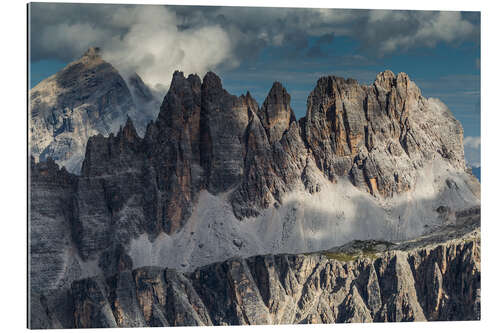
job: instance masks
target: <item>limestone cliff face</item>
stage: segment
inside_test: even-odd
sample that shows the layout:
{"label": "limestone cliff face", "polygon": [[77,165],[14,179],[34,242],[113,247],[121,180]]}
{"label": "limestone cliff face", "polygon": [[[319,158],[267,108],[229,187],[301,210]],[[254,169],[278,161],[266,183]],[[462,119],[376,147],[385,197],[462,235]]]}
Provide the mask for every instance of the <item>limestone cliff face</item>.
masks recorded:
{"label": "limestone cliff face", "polygon": [[[169,90],[163,101],[157,120],[148,124],[143,139],[137,132],[133,119],[128,117],[114,134],[89,136],[80,176],[71,175],[51,162],[32,165],[31,216],[34,250],[41,259],[32,266],[35,290],[55,287],[44,274],[57,274],[62,285],[87,271],[105,270],[107,275],[119,272],[131,259],[128,255],[130,242],[144,235],[153,243],[159,236],[180,237],[178,252],[183,248],[202,264],[228,258],[236,252],[246,256],[262,252],[305,251],[327,246],[329,238],[340,235],[334,243],[381,234],[399,240],[422,233],[427,226],[453,222],[456,210],[478,205],[479,183],[466,172],[463,159],[462,130],[447,108],[435,101],[425,99],[405,74],[395,75],[387,71],[379,75],[371,86],[360,86],[356,81],[332,77],[322,77],[309,97],[307,116],[298,122],[290,106],[290,96],[281,84],[275,82],[261,108],[249,93],[236,97],[224,90],[220,78],[210,72],[202,80],[196,75],[185,76],[180,72],[174,73]],[[105,73],[100,67],[108,68],[107,84],[115,83],[125,89],[117,72],[94,52],[90,52],[47,83],[73,72],[79,88],[85,81],[94,97],[106,90],[95,88],[95,80]],[[221,221],[221,206],[208,207],[200,213],[199,195],[208,192],[212,198],[224,198],[232,211]],[[312,195],[329,195],[340,183],[344,184],[334,200],[345,203],[332,212],[317,207],[319,198]],[[241,225],[259,218],[256,230],[267,230],[270,236],[269,244],[255,245],[254,235]],[[206,239],[212,251],[219,253],[214,259],[199,259],[204,250],[197,254],[197,239],[207,237],[207,233],[215,239]],[[412,197],[417,188],[417,174],[426,172],[423,180],[431,183],[423,187],[426,192]],[[39,115],[56,112],[40,100]],[[45,232],[47,218],[57,220],[57,229]],[[437,175],[429,177],[430,163],[438,163]],[[347,205],[359,204],[350,218]],[[399,193],[408,193],[402,204],[401,198],[389,201]],[[148,98],[148,92],[139,90],[134,93]],[[290,194],[302,193],[299,199],[289,199]],[[423,195],[434,201],[416,202]],[[203,215],[186,226],[193,215]],[[140,77],[135,77],[135,87],[140,87]],[[205,221],[206,227],[195,221],[200,218]],[[378,221],[365,225],[372,216]],[[62,199],[46,202],[52,196]],[[59,259],[51,259],[53,250]],[[62,179],[68,180],[58,189]],[[97,117],[101,123],[107,117]],[[64,246],[52,246],[62,241]],[[53,174],[65,175],[58,179]]]}
{"label": "limestone cliff face", "polygon": [[84,156],[85,148],[87,141],[91,136],[99,134],[106,135],[116,132],[129,115],[144,134],[145,125],[156,116],[159,104],[156,98],[138,75],[134,74],[127,82],[113,66],[102,59],[98,48],[90,48],[81,58],[69,64],[59,72],[41,82],[30,90],[30,150],[36,160],[45,160],[50,157],[60,165],[65,167],[73,173],[79,173]]}
{"label": "limestone cliff face", "polygon": [[272,87],[259,112],[259,117],[262,121],[263,125],[266,130],[269,141],[272,145],[275,142],[280,140],[283,134],[289,127],[290,123],[296,120],[293,111],[290,106],[290,100],[291,98],[284,87],[279,82],[275,82]]}
{"label": "limestone cliff face", "polygon": [[419,89],[404,72],[396,75],[389,71],[378,74],[373,85],[362,86],[352,79],[345,79],[332,76],[319,79],[316,87],[309,97],[306,117],[302,121],[305,143],[312,151],[318,168],[333,180],[341,176],[349,175],[356,186],[364,188],[372,193],[388,196],[414,188],[416,171],[428,160],[443,159],[460,170],[465,168],[462,142],[463,132],[461,125],[444,105],[437,100],[424,98]]}
{"label": "limestone cliff face", "polygon": [[[233,190],[231,198],[236,216],[241,217],[259,214],[259,210],[266,207],[287,190],[287,183],[296,182],[300,177],[305,160],[302,155],[306,154],[293,113],[289,106],[290,97],[281,85],[277,84],[272,88],[264,107],[260,109],[250,94],[238,97],[231,95],[222,88],[221,80],[213,73],[207,73],[202,82],[196,74],[185,78],[182,72],[176,72],[172,78],[171,87],[162,104],[157,121],[148,125],[144,139],[140,139],[135,133],[128,141],[120,144],[127,135],[124,131],[134,126],[130,120],[117,136],[106,138],[99,136],[90,138],[82,168],[83,178],[91,182],[99,177],[101,182],[115,184],[121,203],[129,202],[132,196],[137,197],[141,220],[148,220],[150,237],[155,237],[159,232],[174,233],[184,225],[197,201],[200,190],[205,189],[215,194]],[[264,126],[259,113],[267,118]],[[131,184],[140,190],[130,192]],[[125,173],[128,181],[120,181]],[[293,172],[290,182],[285,178]],[[117,206],[117,213],[122,209]]]}
{"label": "limestone cliff face", "polygon": [[[33,311],[43,310],[50,318],[38,317],[41,326],[116,326],[251,323],[336,322],[382,320],[460,319],[475,318],[460,308],[458,299],[477,307],[478,297],[458,289],[461,282],[478,280],[478,255],[471,259],[450,244],[441,245],[448,261],[435,263],[435,255],[404,251],[346,264],[321,256],[283,256],[278,254],[315,252],[357,239],[406,240],[462,221],[461,211],[480,204],[478,181],[465,170],[461,126],[441,102],[424,98],[406,75],[387,71],[378,75],[373,85],[361,86],[356,81],[332,76],[321,78],[309,96],[307,116],[297,121],[290,105],[290,96],[281,84],[275,82],[261,107],[249,93],[236,97],[224,90],[221,79],[211,72],[203,78],[176,72],[155,121],[149,121],[141,138],[134,116],[125,117],[116,131],[99,133],[86,131],[85,156],[78,177],[57,165],[51,158],[30,166],[30,289]],[[134,98],[150,99],[138,76],[126,85],[117,72],[93,52],[44,83],[59,89],[60,76],[72,75],[72,87],[45,96],[38,87],[31,93],[38,106],[33,111],[32,151],[42,154],[42,144],[51,147],[60,139],[48,142],[40,129],[73,137],[73,118],[57,113],[66,102],[49,101],[49,96],[64,96],[63,101],[76,101],[82,84],[90,94],[71,109],[90,117],[94,102],[102,101],[93,121],[103,127],[117,104],[124,108],[133,107]],[[304,286],[313,272],[301,272],[302,263],[309,263],[322,273],[309,288]],[[235,256],[246,258],[269,253],[278,255],[221,262]],[[72,313],[54,311],[70,301]],[[470,274],[451,283],[451,274]],[[476,241],[462,247],[479,249]],[[171,268],[137,269],[149,265]],[[360,281],[370,284],[370,292]]]}
{"label": "limestone cliff face", "polygon": [[[428,236],[398,244],[379,242],[355,242],[338,249],[303,255],[270,255],[231,260],[202,267],[190,273],[181,273],[175,270],[156,267],[144,267],[133,270],[125,270],[106,279],[99,276],[76,281],[66,290],[53,294],[32,296],[32,302],[39,305],[31,317],[32,328],[63,328],[218,325],[379,322],[442,320],[480,320],[480,251],[478,215],[468,212],[469,221],[459,227],[447,228]],[[57,307],[61,299],[67,299],[66,309]]]}
{"label": "limestone cliff face", "polygon": [[[443,161],[451,167],[465,172],[461,125],[440,101],[424,98],[414,83],[403,73],[396,75],[388,71],[379,74],[371,86],[362,86],[352,79],[347,80],[333,76],[320,78],[309,98],[307,116],[297,122],[290,106],[290,96],[281,84],[275,82],[261,108],[249,94],[236,98],[223,89],[220,78],[209,72],[202,81],[194,74],[186,78],[179,71],[174,74],[170,89],[163,102],[158,120],[148,126],[145,139],[138,143],[140,159],[144,160],[144,167],[154,173],[154,200],[146,210],[168,234],[178,230],[189,217],[199,191],[205,189],[214,194],[230,191],[230,200],[235,216],[242,218],[256,216],[272,204],[281,205],[284,194],[298,187],[307,188],[311,194],[320,190],[312,170],[319,169],[330,181],[335,182],[341,177],[348,177],[354,186],[375,196],[389,197],[414,189],[418,172],[424,165],[436,160]],[[112,177],[130,166],[114,161],[119,155],[85,162],[87,170],[98,170],[105,164],[109,170],[108,176]]]}

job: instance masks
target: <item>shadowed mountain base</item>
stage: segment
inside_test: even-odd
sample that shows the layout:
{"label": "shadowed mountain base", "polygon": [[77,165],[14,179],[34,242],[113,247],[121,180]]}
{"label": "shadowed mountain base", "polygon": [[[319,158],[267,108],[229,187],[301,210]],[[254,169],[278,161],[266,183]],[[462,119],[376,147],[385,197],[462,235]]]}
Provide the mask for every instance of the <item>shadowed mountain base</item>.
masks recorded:
{"label": "shadowed mountain base", "polygon": [[[369,241],[357,241],[324,252],[299,255],[275,255],[257,256],[245,259],[236,258],[202,267],[191,273],[181,273],[174,270],[155,267],[144,267],[133,270],[126,270],[109,278],[93,277],[73,282],[70,289],[45,295],[32,295],[31,328],[74,328],[164,326],[221,325],[324,323],[448,320],[480,320],[480,252],[479,209],[474,209],[462,213],[457,225],[445,227],[426,236],[397,244]],[[59,306],[60,300],[67,300],[63,307]]]}

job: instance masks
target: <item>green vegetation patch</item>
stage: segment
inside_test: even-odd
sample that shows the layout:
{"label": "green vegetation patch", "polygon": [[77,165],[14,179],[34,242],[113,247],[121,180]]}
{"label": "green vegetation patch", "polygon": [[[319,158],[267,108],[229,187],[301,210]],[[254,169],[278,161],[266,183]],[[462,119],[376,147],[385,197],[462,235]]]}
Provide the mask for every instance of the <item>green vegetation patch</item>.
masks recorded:
{"label": "green vegetation patch", "polygon": [[390,249],[394,244],[389,242],[383,241],[376,241],[372,240],[364,241],[355,240],[342,246],[318,253],[325,256],[330,259],[334,259],[338,261],[345,262],[353,261],[362,258],[368,258],[374,261],[378,256],[378,254],[386,251]]}

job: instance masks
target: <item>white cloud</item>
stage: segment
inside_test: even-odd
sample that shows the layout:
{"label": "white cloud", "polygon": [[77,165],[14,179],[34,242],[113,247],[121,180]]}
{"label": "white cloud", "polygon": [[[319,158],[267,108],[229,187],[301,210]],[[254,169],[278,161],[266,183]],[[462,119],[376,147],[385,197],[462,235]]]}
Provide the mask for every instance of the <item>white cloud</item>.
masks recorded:
{"label": "white cloud", "polygon": [[480,137],[473,137],[469,136],[464,138],[464,146],[469,147],[475,149],[479,149],[481,144],[481,140]]}
{"label": "white cloud", "polygon": [[383,22],[389,20],[393,21],[406,20],[407,18],[407,12],[400,11],[386,10],[371,10],[369,13],[368,23],[381,22]]}
{"label": "white cloud", "polygon": [[235,66],[239,63],[233,52],[235,43],[231,39],[228,32],[216,23],[207,22],[200,26],[180,28],[183,23],[171,6],[121,6],[62,4],[58,5],[48,4],[36,4],[31,11],[32,19],[31,52],[34,60],[42,58],[58,58],[66,61],[78,59],[89,47],[97,46],[101,48],[103,57],[125,75],[136,71],[150,86],[168,86],[174,70],[181,70],[187,74],[196,73],[202,76],[209,70],[213,70],[222,65],[227,69]]}
{"label": "white cloud", "polygon": [[[162,6],[140,6],[129,9],[123,9],[113,14],[112,21],[128,26],[128,32],[122,36],[114,36],[108,45],[103,45],[103,56],[122,71],[135,71],[148,83],[152,85],[164,85],[169,84],[172,73],[176,70],[203,75],[223,62],[230,65],[236,64],[232,59],[232,46],[228,34],[220,27],[216,25],[182,30],[178,29],[178,21],[175,13]],[[125,16],[126,21],[122,21]]]}
{"label": "white cloud", "polygon": [[[418,27],[415,32],[390,36],[381,43],[380,52],[385,53],[391,53],[400,49],[406,50],[411,48],[416,45],[421,46],[433,47],[440,42],[445,42],[449,43],[462,40],[468,37],[475,32],[476,27],[471,23],[463,18],[460,12],[437,12],[432,15],[426,12],[405,12],[406,14],[397,11],[397,15],[393,16],[391,20],[396,21],[398,20],[411,22],[413,19]],[[372,16],[375,15],[375,20],[383,20],[387,19],[387,12],[381,13],[377,11],[372,11]]]}
{"label": "white cloud", "polygon": [[480,137],[478,137],[466,136],[463,141],[464,147],[465,156],[467,164],[473,167],[480,167],[481,161],[481,156],[480,152],[481,146],[481,141]]}

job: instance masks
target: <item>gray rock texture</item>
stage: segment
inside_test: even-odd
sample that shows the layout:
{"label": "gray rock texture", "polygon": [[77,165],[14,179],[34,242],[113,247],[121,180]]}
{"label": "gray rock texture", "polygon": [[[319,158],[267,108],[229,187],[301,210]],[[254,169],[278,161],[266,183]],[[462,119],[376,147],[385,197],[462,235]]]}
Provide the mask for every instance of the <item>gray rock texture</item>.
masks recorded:
{"label": "gray rock texture", "polygon": [[351,246],[363,249],[359,255],[352,256],[346,248],[301,255],[269,255],[252,257],[245,259],[236,258],[202,267],[191,273],[180,273],[174,270],[155,267],[146,267],[120,272],[105,281],[99,276],[73,282],[69,289],[60,292],[70,301],[66,313],[58,313],[52,304],[57,297],[36,296],[32,304],[32,328],[53,328],[55,321],[65,328],[167,326],[324,323],[383,322],[442,320],[480,320],[480,251],[479,216],[469,212],[467,222],[452,228],[445,228],[431,235],[398,244],[384,244],[384,251],[373,242],[359,242]]}
{"label": "gray rock texture", "polygon": [[[290,106],[290,97],[282,85],[275,82],[261,108],[251,95],[232,96],[223,88],[221,79],[211,71],[203,77],[175,72],[156,120],[148,122],[142,138],[136,126],[142,122],[126,115],[137,99],[150,100],[150,94],[137,75],[128,84],[91,49],[85,56],[32,91],[32,152],[40,154],[65,135],[86,149],[79,176],[60,168],[48,154],[45,161],[30,164],[30,291],[33,310],[44,308],[50,315],[34,317],[33,326],[143,326],[284,323],[466,319],[478,318],[459,304],[480,305],[475,291],[462,300],[465,291],[457,289],[460,282],[478,279],[478,271],[470,260],[479,263],[479,256],[465,260],[460,251],[477,251],[477,242],[468,243],[448,259],[455,271],[447,274],[447,266],[424,263],[431,254],[419,255],[406,250],[347,264],[317,255],[297,255],[340,245],[356,239],[405,240],[449,226],[455,226],[480,204],[478,181],[465,169],[461,127],[441,101],[426,99],[404,73],[381,72],[371,86],[360,86],[356,81],[332,76],[321,78],[309,96],[307,116],[297,121]],[[61,290],[73,295],[74,322],[70,325],[65,313],[51,312],[56,302],[70,301],[59,294],[49,294]],[[67,107],[86,119],[87,125],[74,127],[75,119],[60,112]],[[115,133],[108,121],[125,115]],[[343,258],[357,256],[360,248],[353,247]],[[469,266],[453,266],[454,255]],[[50,86],[57,92],[44,95],[42,86]],[[450,283],[450,274],[468,274]],[[252,256],[268,254],[295,253],[289,256]],[[87,128],[103,128],[104,133],[87,132]],[[457,251],[446,243],[442,251]],[[234,256],[252,258],[223,261]],[[168,271],[143,266],[169,267]],[[74,138],[80,129],[87,134]],[[80,98],[83,86],[88,94]]]}
{"label": "gray rock texture", "polygon": [[375,82],[368,86],[363,86],[352,79],[345,79],[333,76],[321,78],[308,99],[307,116],[301,120],[306,146],[312,150],[317,166],[332,180],[340,176],[349,175],[356,186],[364,188],[374,194],[390,196],[396,193],[407,191],[415,186],[415,172],[427,161],[435,159],[444,159],[452,165],[461,169],[465,169],[463,149],[463,131],[460,124],[439,100],[423,98],[418,87],[403,73],[395,75],[389,70],[377,75]]}
{"label": "gray rock texture", "polygon": [[50,157],[46,162],[36,163],[31,159],[30,175],[31,181],[29,185],[30,215],[29,231],[30,251],[29,279],[31,290],[54,289],[68,285],[65,276],[71,279],[77,278],[81,273],[79,265],[70,258],[74,248],[72,226],[70,222],[73,218],[73,205],[72,200],[77,177],[58,167]]}
{"label": "gray rock texture", "polygon": [[[313,164],[329,179],[334,182],[341,177],[348,177],[355,186],[376,196],[388,197],[413,189],[416,185],[417,172],[427,163],[437,160],[465,173],[461,126],[443,104],[436,100],[426,100],[412,81],[403,73],[396,75],[388,71],[378,75],[371,86],[361,86],[355,80],[332,77],[321,78],[308,100],[308,111],[306,117],[297,122],[290,106],[290,97],[281,84],[275,82],[261,109],[249,94],[240,97],[232,96],[222,88],[221,80],[211,71],[202,81],[195,74],[185,78],[181,72],[175,73],[168,93],[163,101],[157,121],[148,125],[144,140],[133,134],[130,149],[120,146],[113,150],[109,149],[122,133],[108,138],[98,137],[90,139],[82,170],[85,177],[101,177],[120,186],[136,186],[137,205],[141,206],[153,237],[162,230],[170,234],[180,229],[190,216],[200,190],[205,189],[214,194],[228,192],[235,216],[240,219],[257,215],[272,204],[281,204],[283,195],[299,186],[305,187],[312,193],[320,190]],[[118,179],[131,171],[140,177],[133,176],[126,185]],[[121,205],[127,201],[130,191],[120,189]],[[125,128],[134,128],[130,121]],[[472,178],[470,188],[476,183]]]}
{"label": "gray rock texture", "polygon": [[275,82],[270,91],[261,108],[258,113],[263,125],[266,130],[267,135],[271,144],[280,140],[284,132],[289,128],[290,124],[296,120],[293,112],[290,106],[290,102],[291,98],[284,87],[279,82]]}
{"label": "gray rock texture", "polygon": [[70,172],[79,173],[84,156],[87,140],[92,136],[98,134],[108,135],[117,131],[125,122],[127,116],[131,117],[141,133],[144,133],[146,124],[155,118],[158,111],[159,103],[151,91],[137,74],[132,75],[127,82],[113,66],[102,59],[98,48],[90,48],[81,58],[69,64],[59,72],[41,82],[30,90],[30,128],[29,132],[31,154],[37,160],[43,161],[50,157],[58,164],[67,168]]}

